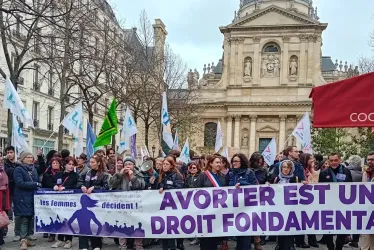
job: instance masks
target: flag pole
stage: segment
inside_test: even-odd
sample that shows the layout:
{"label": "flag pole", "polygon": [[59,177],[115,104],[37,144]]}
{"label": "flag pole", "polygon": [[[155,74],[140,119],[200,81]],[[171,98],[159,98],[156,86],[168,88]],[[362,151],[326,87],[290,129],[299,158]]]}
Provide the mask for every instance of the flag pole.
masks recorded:
{"label": "flag pole", "polygon": [[46,144],[51,138],[58,130],[59,128],[62,124],[63,120],[59,125],[58,127],[57,125],[57,129],[55,129],[44,143],[42,147],[41,146],[41,150],[44,149],[44,148]]}

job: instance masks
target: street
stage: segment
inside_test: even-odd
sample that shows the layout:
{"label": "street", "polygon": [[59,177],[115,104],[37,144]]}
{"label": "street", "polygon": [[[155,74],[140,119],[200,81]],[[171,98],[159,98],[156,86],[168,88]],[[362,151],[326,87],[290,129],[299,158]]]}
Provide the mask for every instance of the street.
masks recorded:
{"label": "street", "polygon": [[[7,249],[19,249],[19,243],[12,241],[14,236],[13,229],[13,221],[9,226],[9,231],[8,235],[5,239],[5,245],[1,248],[2,250]],[[35,242],[36,246],[29,249],[42,250],[48,250],[52,249],[51,247],[52,243],[47,242],[47,239],[43,238],[41,233],[35,236],[39,239]],[[118,249],[118,246],[114,243],[112,239],[105,239],[103,249],[114,250]],[[268,242],[264,247],[263,245],[263,250],[272,250],[276,247],[274,242]],[[187,250],[197,250],[200,248],[197,246],[190,246],[187,239],[184,244]],[[78,239],[74,237],[73,242],[73,248],[74,250],[78,249]],[[155,246],[149,246],[144,249],[162,250],[160,245]],[[235,241],[229,241],[229,250],[235,250]],[[319,249],[327,250],[325,245],[320,245]],[[346,246],[345,249],[350,250],[355,250],[353,248]],[[316,238],[320,239],[321,235]],[[312,250],[316,248],[310,248]],[[298,249],[299,250],[302,248]]]}

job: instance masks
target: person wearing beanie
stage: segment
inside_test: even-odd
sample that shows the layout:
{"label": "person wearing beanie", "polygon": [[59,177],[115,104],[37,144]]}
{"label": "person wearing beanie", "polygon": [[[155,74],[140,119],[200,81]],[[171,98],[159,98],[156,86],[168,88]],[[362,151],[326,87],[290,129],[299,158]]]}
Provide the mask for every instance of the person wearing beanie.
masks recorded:
{"label": "person wearing beanie", "polygon": [[[109,184],[112,190],[132,191],[133,190],[141,190],[145,189],[145,184],[143,176],[139,171],[135,169],[135,159],[128,157],[123,160],[124,167],[119,172],[115,173],[111,179],[110,178]],[[143,245],[142,240],[143,239],[139,238],[134,240],[135,250],[143,250]],[[127,239],[122,237],[119,241],[120,246],[120,250],[127,250]]]}
{"label": "person wearing beanie", "polygon": [[[14,214],[19,217],[20,241],[20,249],[25,250],[29,247],[34,245],[30,240],[33,230],[34,202],[34,191],[40,187],[41,187],[38,170],[34,165],[34,156],[27,150],[25,150],[20,154],[19,161],[14,171],[15,189],[13,202],[14,204]],[[42,155],[41,154],[40,150],[38,154]]]}

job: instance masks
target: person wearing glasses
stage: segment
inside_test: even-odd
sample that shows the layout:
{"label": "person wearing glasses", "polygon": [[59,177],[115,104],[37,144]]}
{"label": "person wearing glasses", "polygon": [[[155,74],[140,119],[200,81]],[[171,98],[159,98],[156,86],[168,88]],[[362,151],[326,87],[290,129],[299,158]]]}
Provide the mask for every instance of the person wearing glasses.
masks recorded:
{"label": "person wearing glasses", "polygon": [[[295,168],[294,173],[294,175],[298,177],[299,181],[301,182],[305,180],[305,175],[304,168],[299,162],[299,151],[296,146],[289,146],[284,150],[284,154],[285,158],[282,160],[289,160],[293,163]],[[273,170],[273,171],[269,179],[269,183],[274,183],[275,178],[279,175],[279,167],[280,163],[278,163]]]}

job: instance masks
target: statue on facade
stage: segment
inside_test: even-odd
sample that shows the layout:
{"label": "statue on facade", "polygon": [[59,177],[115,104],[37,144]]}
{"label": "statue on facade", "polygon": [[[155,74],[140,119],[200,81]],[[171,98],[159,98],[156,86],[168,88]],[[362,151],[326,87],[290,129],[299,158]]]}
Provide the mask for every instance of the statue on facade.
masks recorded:
{"label": "statue on facade", "polygon": [[197,85],[199,80],[200,76],[199,78],[199,74],[196,68],[193,73],[194,84],[195,82]]}
{"label": "statue on facade", "polygon": [[290,76],[297,76],[298,64],[296,59],[294,58],[292,58],[289,66],[290,70]]}
{"label": "statue on facade", "polygon": [[248,147],[249,140],[249,136],[248,133],[244,132],[243,136],[242,137],[242,144],[241,142],[242,147]]}
{"label": "statue on facade", "polygon": [[293,0],[289,0],[289,4],[290,8],[289,6],[290,9],[295,9],[295,1]]}
{"label": "statue on facade", "polygon": [[280,61],[278,56],[273,54],[269,54],[262,57],[261,70],[261,77],[277,77],[279,76],[280,68]]}
{"label": "statue on facade", "polygon": [[187,82],[189,86],[193,85],[194,83],[194,72],[193,74],[192,69],[190,69],[190,71],[188,73],[187,78]]}
{"label": "statue on facade", "polygon": [[262,0],[256,0],[255,6],[255,10],[259,10],[261,8]]}
{"label": "statue on facade", "polygon": [[252,74],[252,64],[250,59],[247,59],[244,64],[244,76],[251,76]]}

